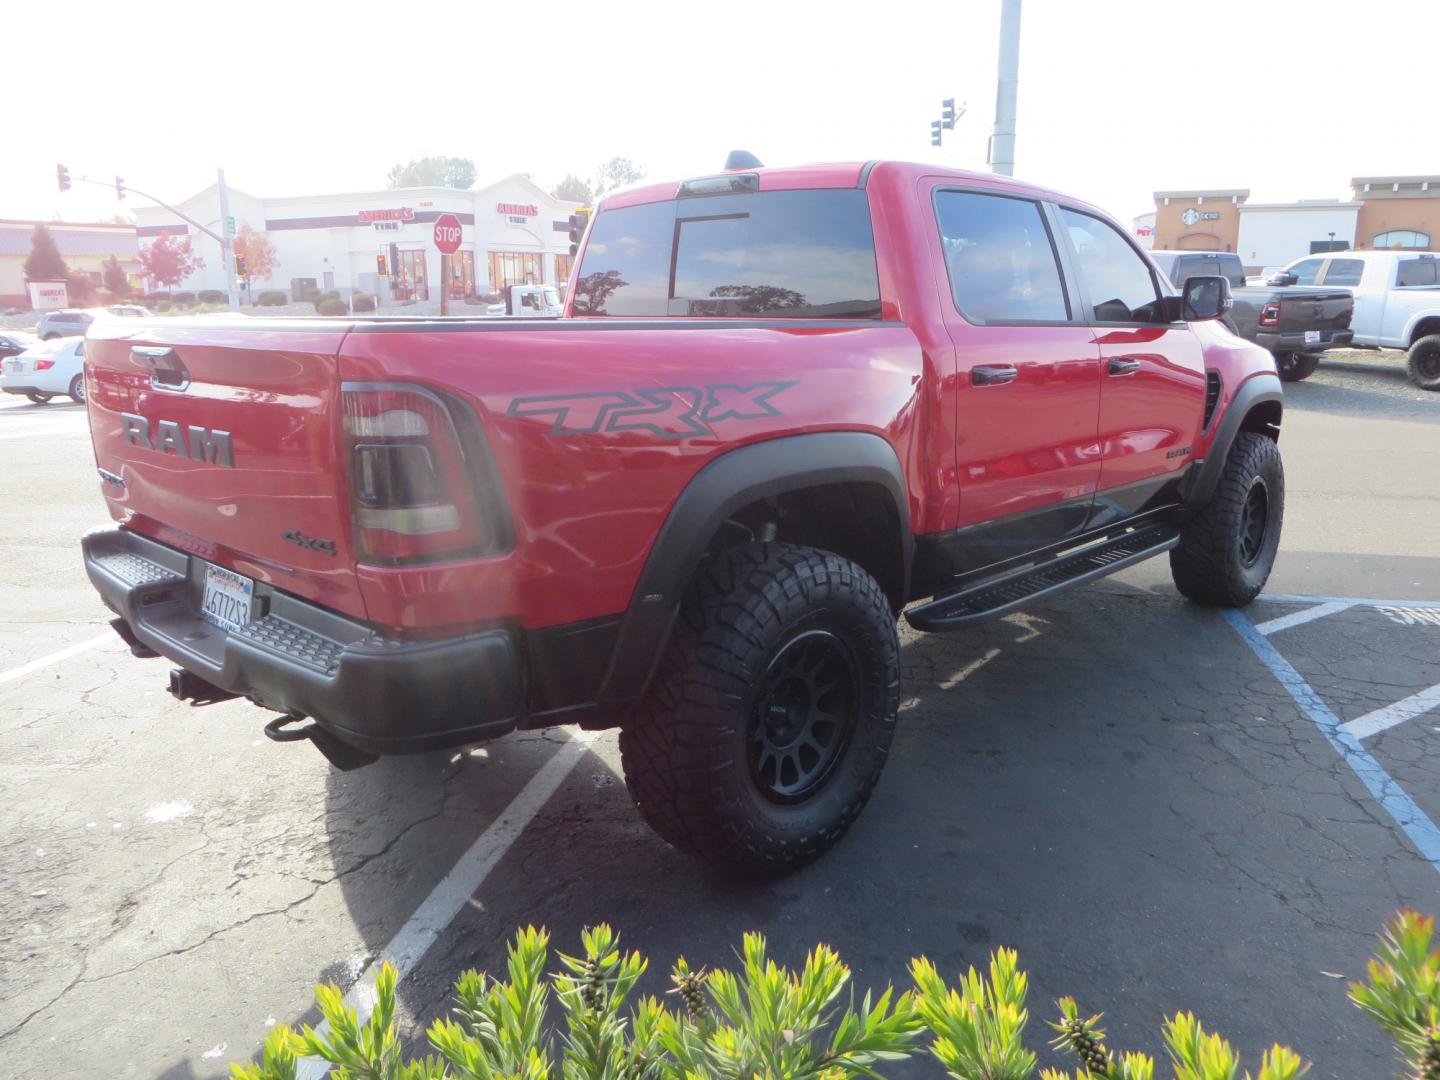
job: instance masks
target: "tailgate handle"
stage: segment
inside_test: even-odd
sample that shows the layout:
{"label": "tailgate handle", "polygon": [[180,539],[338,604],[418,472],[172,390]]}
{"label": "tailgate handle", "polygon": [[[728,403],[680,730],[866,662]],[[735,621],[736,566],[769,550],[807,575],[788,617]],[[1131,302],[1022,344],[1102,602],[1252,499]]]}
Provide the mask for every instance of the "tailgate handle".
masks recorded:
{"label": "tailgate handle", "polygon": [[174,349],[170,347],[156,347],[134,346],[131,350],[131,360],[150,370],[150,382],[153,389],[185,390],[188,386],[190,381],[188,370]]}

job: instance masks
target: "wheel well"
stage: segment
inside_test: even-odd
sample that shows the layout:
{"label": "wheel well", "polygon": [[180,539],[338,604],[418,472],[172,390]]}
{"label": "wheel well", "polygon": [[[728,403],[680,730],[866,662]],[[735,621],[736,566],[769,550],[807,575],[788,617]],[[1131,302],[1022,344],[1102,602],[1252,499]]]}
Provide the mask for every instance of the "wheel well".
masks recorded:
{"label": "wheel well", "polygon": [[1245,414],[1240,426],[1240,430],[1258,433],[1278,442],[1279,433],[1284,405],[1280,402],[1271,400],[1258,403]]}
{"label": "wheel well", "polygon": [[895,613],[904,606],[908,584],[904,540],[893,497],[885,487],[875,482],[850,482],[803,488],[749,503],[729,518],[706,546],[707,556],[735,545],[756,540],[773,540],[826,550],[850,559],[871,574],[885,591]]}
{"label": "wheel well", "polygon": [[1413,346],[1420,338],[1434,334],[1440,334],[1440,317],[1427,317],[1420,320],[1412,331],[1408,345]]}

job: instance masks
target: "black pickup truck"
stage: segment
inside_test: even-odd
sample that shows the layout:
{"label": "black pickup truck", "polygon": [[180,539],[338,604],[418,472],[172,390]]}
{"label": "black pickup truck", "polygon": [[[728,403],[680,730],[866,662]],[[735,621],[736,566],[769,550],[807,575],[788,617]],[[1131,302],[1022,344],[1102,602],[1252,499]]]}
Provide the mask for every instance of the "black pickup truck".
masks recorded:
{"label": "black pickup truck", "polygon": [[1232,253],[1174,251],[1150,251],[1151,258],[1180,290],[1189,278],[1201,276],[1224,276],[1230,283],[1234,305],[1225,322],[1233,332],[1266,348],[1274,357],[1281,379],[1296,382],[1314,373],[1323,350],[1349,346],[1353,336],[1350,326],[1355,299],[1347,289],[1294,286],[1247,286],[1241,257]]}

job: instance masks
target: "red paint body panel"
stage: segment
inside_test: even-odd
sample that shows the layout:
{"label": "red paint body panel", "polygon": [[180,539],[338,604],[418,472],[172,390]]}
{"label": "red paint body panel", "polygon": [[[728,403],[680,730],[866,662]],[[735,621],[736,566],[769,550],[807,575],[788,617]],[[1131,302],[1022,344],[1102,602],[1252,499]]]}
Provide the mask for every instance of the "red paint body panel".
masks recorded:
{"label": "red paint body panel", "polygon": [[[880,162],[867,175],[883,321],[690,320],[566,320],[562,325],[488,320],[375,325],[316,320],[101,322],[92,328],[87,363],[96,465],[124,482],[101,484],[111,515],[131,528],[338,611],[387,628],[437,634],[458,626],[503,620],[534,629],[624,612],[645,560],[678,495],[704,465],[738,446],[800,433],[841,430],[874,433],[891,445],[901,466],[912,532],[939,533],[1045,507],[1188,464],[1165,456],[1180,444],[1207,451],[1199,433],[1206,366],[1222,371],[1227,402],[1243,378],[1270,367],[1269,356],[1212,324],[1159,333],[1097,331],[1085,326],[987,327],[967,324],[952,303],[928,188],[941,181],[1051,198],[1049,193],[990,176]],[[433,565],[392,567],[356,565],[338,395],[345,381],[414,383],[443,392],[478,418],[514,524],[514,544],[501,554]],[[121,413],[232,432],[235,468],[228,469],[127,443]],[[863,168],[855,163],[759,171],[761,190],[856,186]],[[184,393],[158,388],[130,353],[132,345],[172,345],[191,375]],[[1103,361],[1112,352],[1144,356],[1144,370],[1123,386],[1106,380]],[[1015,364],[1019,379],[1004,388],[972,386],[970,370],[991,362]],[[611,196],[604,209],[674,197],[673,181]],[[334,556],[285,541],[291,529],[335,542]]]}

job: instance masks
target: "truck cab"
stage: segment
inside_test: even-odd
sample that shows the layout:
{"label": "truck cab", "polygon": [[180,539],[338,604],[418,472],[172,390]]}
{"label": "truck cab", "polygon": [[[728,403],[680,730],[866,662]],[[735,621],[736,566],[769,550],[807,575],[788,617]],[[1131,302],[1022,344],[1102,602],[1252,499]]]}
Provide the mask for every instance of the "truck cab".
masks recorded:
{"label": "truck cab", "polygon": [[486,314],[528,318],[559,318],[563,313],[563,305],[557,289],[554,285],[514,285],[502,290],[503,302],[489,306]]}

